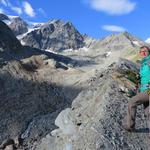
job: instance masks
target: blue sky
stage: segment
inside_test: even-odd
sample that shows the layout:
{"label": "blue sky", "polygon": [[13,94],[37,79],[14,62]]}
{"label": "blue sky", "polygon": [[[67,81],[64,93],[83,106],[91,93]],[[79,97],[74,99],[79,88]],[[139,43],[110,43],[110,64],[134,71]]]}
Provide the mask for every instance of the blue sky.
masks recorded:
{"label": "blue sky", "polygon": [[144,40],[148,39],[150,36],[150,8],[149,10],[150,4],[150,0],[93,0],[0,0],[0,11],[10,15],[20,15],[23,19],[34,22],[45,22],[51,19],[61,19],[65,21],[70,21],[73,23],[80,33],[85,33],[95,38],[99,38],[104,37],[110,34],[125,31],[125,30],[131,33]]}

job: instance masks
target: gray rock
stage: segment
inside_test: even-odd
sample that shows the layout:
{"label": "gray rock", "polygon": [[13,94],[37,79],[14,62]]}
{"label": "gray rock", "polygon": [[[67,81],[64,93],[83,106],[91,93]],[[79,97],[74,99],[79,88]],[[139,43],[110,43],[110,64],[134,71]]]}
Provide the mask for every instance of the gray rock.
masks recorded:
{"label": "gray rock", "polygon": [[136,64],[126,59],[120,58],[117,63],[117,69],[118,71],[122,71],[123,69],[123,71],[128,70],[132,70],[134,72],[139,73],[140,69],[140,65],[138,64],[134,65]]}
{"label": "gray rock", "polygon": [[6,146],[7,147],[3,150],[14,150],[14,149],[13,145],[10,145]]}
{"label": "gray rock", "polygon": [[[144,150],[148,150],[149,146],[148,130],[147,128],[146,119],[143,114],[142,107],[138,107],[136,125],[137,132],[133,133],[129,133],[123,129],[122,125],[126,112],[127,108],[127,104],[130,99],[125,95],[127,94],[122,94],[119,90],[119,86],[124,86],[123,88],[134,88],[135,84],[130,80],[128,78],[124,77],[118,79],[118,75],[121,74],[118,70],[118,64],[115,64],[107,70],[103,72],[103,77],[101,77],[101,74],[97,74],[96,80],[90,82],[92,83],[89,88],[81,92],[73,102],[71,108],[69,112],[70,115],[69,120],[74,123],[76,129],[76,137],[70,135],[68,138],[68,134],[69,133],[65,134],[61,132],[63,123],[67,117],[68,113],[60,119],[60,116],[58,116],[59,120],[64,119],[61,124],[59,129],[56,130],[53,134],[46,137],[41,142],[35,149],[39,149],[40,146],[42,149],[46,148],[46,150],[58,150],[62,149],[77,150],[81,149],[94,150],[104,149],[105,150],[111,149],[116,150],[130,149],[135,150],[143,149]],[[139,67],[138,66],[130,62],[124,60],[124,65],[129,67],[131,72],[136,70],[134,69]],[[72,125],[70,129],[68,126],[67,131],[69,131],[72,127]],[[126,84],[130,82],[130,87]],[[46,142],[51,141],[51,144]],[[69,121],[65,122],[69,123]],[[121,69],[124,70],[124,68]]]}

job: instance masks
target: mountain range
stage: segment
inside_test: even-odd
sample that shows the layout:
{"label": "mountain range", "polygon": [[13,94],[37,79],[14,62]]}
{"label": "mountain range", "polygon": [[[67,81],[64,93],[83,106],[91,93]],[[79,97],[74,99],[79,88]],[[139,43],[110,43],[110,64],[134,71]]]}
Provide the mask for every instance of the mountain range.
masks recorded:
{"label": "mountain range", "polygon": [[138,107],[137,121],[136,126],[137,132],[133,133],[129,133],[124,130],[122,126],[122,122],[126,113],[127,105],[131,97],[135,95],[137,86],[140,66],[139,62],[141,59],[138,54],[139,48],[144,45],[150,46],[139,38],[127,32],[117,34],[113,34],[100,39],[95,39],[85,34],[80,33],[71,22],[65,22],[61,20],[54,19],[44,23],[34,23],[25,21],[18,16],[8,16],[4,14],[0,14],[0,104],[0,149],[11,150],[17,149],[22,150],[77,150],[81,149],[96,150],[103,149],[105,150],[114,149],[118,150],[129,149],[135,150],[140,149],[147,150],[149,147],[148,131],[145,117],[142,113],[142,107]]}

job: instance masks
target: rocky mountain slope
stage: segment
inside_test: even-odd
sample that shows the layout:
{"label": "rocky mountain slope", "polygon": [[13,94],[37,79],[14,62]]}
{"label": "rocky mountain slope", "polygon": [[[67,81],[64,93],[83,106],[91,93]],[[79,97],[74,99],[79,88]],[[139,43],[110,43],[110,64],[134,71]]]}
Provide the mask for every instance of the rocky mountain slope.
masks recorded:
{"label": "rocky mountain slope", "polygon": [[0,19],[1,21],[5,20],[9,20],[9,17],[7,15],[0,13]]}
{"label": "rocky mountain slope", "polygon": [[[126,111],[129,98],[135,94],[135,90],[138,83],[137,77],[139,70],[139,65],[128,60],[124,59],[119,59],[119,57],[127,58],[131,60],[137,60],[137,49],[145,43],[137,38],[127,33],[123,33],[116,35],[112,35],[100,40],[93,39],[87,36],[83,36],[75,30],[71,23],[65,23],[59,20],[54,20],[44,24],[36,25],[36,29],[24,35],[34,39],[34,35],[38,34],[45,46],[46,41],[50,42],[52,37],[64,38],[64,47],[57,40],[49,47],[55,50],[59,50],[59,54],[53,53],[39,49],[27,46],[22,46],[8,26],[0,20],[0,86],[0,116],[1,120],[0,125],[0,149],[37,150],[73,150],[86,149],[90,150],[109,149],[114,149],[118,150],[129,149],[137,150],[141,149],[148,150],[148,132],[145,115],[142,115],[142,107],[138,108],[137,122],[136,126],[137,130],[135,133],[129,133],[122,129],[122,122]],[[75,50],[70,49],[70,44],[75,46]],[[40,36],[45,37],[44,42]],[[76,47],[79,44],[82,48]],[[67,40],[71,36],[71,41]]]}
{"label": "rocky mountain slope", "polygon": [[[1,62],[0,63],[0,109],[0,115],[1,119],[0,128],[0,143],[3,143],[0,147],[2,150],[5,146],[5,142],[9,141],[13,141],[16,145],[22,141],[29,134],[25,132],[28,127],[28,124],[38,117],[41,117],[47,114],[51,115],[50,120],[41,126],[40,134],[38,129],[37,135],[34,134],[30,136],[41,138],[39,136],[43,136],[54,128],[54,120],[61,109],[69,105],[71,102],[81,90],[81,87],[75,86],[73,88],[71,81],[73,76],[79,76],[80,72],[73,69],[73,67],[77,62],[68,57],[48,52],[46,52],[28,47],[23,47],[10,30],[5,23],[1,22],[0,34],[2,35],[0,39],[2,42],[1,47],[2,51],[0,53]],[[25,140],[25,143],[30,145],[32,141],[32,138]],[[11,41],[18,44],[20,46],[13,48]],[[49,127],[49,122],[52,124]],[[6,36],[5,40],[2,39]],[[66,91],[68,94],[66,95]]]}
{"label": "rocky mountain slope", "polygon": [[[117,62],[119,57],[122,57],[130,60],[134,62],[138,61],[141,59],[139,55],[139,48],[144,45],[150,46],[148,44],[136,37],[127,32],[122,32],[124,33],[115,34],[108,36],[102,39],[97,40],[89,37],[90,36],[85,35],[84,38],[84,40],[86,44],[86,46],[77,50],[74,51],[70,50],[65,50],[60,54],[65,55],[70,57],[73,59],[78,60],[85,60],[83,61],[87,63],[85,64],[93,64],[93,67],[91,67],[91,70],[94,66],[94,68],[99,69],[99,66],[101,66],[104,68],[105,68],[114,62]],[[90,66],[86,65],[81,61],[80,66],[84,67],[85,71]]]}
{"label": "rocky mountain slope", "polygon": [[5,22],[4,24],[1,20],[0,23],[0,36],[1,34],[0,41],[0,50],[1,52],[6,51],[13,52],[11,51],[16,51],[20,49],[22,47],[20,43],[15,36],[9,27],[5,25]]}
{"label": "rocky mountain slope", "polygon": [[67,150],[77,150],[81,149],[96,150],[104,149],[105,150],[112,149],[121,150],[128,149],[137,150],[141,149],[148,150],[150,145],[149,146],[148,129],[146,123],[146,119],[142,112],[142,107],[139,107],[137,116],[136,125],[136,131],[133,133],[129,133],[124,130],[122,126],[122,123],[126,114],[127,106],[130,97],[133,96],[136,88],[136,77],[139,70],[139,66],[129,61],[122,59],[120,59],[118,63],[111,65],[107,70],[100,72],[96,74],[92,81],[89,80],[88,83],[90,85],[87,89],[82,91],[74,100],[70,108],[63,110],[58,116],[55,121],[55,125],[60,127],[54,130],[43,139],[41,141],[40,145],[36,146],[35,150],[45,150],[43,149],[52,150],[58,150],[62,149]]}

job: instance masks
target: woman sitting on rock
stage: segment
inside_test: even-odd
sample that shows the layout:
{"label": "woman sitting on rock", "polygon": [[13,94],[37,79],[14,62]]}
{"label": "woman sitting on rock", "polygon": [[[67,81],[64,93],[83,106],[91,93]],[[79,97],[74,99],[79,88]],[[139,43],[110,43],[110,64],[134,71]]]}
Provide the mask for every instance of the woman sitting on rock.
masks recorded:
{"label": "woman sitting on rock", "polygon": [[145,113],[146,114],[148,118],[149,125],[150,127],[150,120],[149,116],[150,112],[149,100],[150,78],[150,49],[146,46],[144,46],[140,48],[140,54],[143,58],[141,62],[140,75],[141,82],[140,91],[137,95],[131,98],[129,102],[128,107],[127,115],[125,121],[126,121],[123,126],[127,131],[131,132],[135,130],[135,122],[136,112],[137,106],[142,104],[144,105]]}

